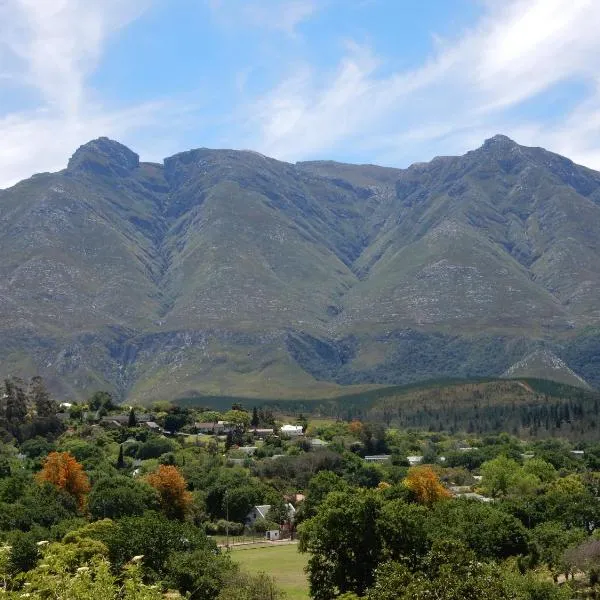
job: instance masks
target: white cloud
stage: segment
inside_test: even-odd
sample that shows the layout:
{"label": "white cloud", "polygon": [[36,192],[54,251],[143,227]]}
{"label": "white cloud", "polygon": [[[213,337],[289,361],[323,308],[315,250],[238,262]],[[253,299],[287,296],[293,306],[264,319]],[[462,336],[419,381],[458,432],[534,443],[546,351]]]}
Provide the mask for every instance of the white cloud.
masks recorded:
{"label": "white cloud", "polygon": [[208,0],[208,4],[212,11],[219,19],[228,23],[243,26],[251,26],[280,31],[294,37],[298,26],[313,16],[316,12],[322,8],[326,0],[275,0],[247,0],[241,4],[238,0]]}
{"label": "white cloud", "polygon": [[112,111],[105,110],[91,94],[86,81],[97,65],[107,40],[113,33],[139,16],[148,5],[148,0],[103,0],[99,2],[88,0],[7,0],[0,4],[0,79],[6,94],[17,93],[24,95],[35,108],[13,112],[0,116],[0,186],[8,185],[37,171],[62,168],[73,148],[97,135],[124,134],[137,125],[147,124],[158,107],[152,102],[141,107]]}
{"label": "white cloud", "polygon": [[[376,161],[400,165],[412,160],[424,160],[431,153],[461,152],[479,144],[484,137],[500,132],[515,136],[520,143],[549,146],[556,151],[569,153],[582,162],[600,168],[600,97],[598,93],[600,42],[600,3],[595,0],[514,0],[504,3],[486,3],[486,13],[476,27],[451,42],[438,41],[436,54],[418,69],[381,76],[377,66],[384,61],[365,48],[352,48],[334,73],[324,73],[308,66],[273,89],[257,102],[247,121],[249,139],[246,144],[283,159],[297,159],[345,154],[354,144]],[[571,115],[563,115],[556,125],[516,116],[515,108],[522,102],[538,97],[556,85],[574,80],[582,82],[590,87],[589,95]]]}

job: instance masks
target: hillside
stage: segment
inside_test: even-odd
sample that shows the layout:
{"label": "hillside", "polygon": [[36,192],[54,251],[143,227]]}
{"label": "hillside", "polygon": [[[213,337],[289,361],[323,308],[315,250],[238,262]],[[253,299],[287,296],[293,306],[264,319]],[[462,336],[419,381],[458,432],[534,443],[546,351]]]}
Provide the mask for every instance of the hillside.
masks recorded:
{"label": "hillside", "polygon": [[[540,148],[525,148],[500,135],[461,157],[443,157],[402,170],[331,162],[285,163],[248,151],[196,149],[167,158],[163,164],[143,163],[133,151],[104,137],[79,147],[63,172],[39,174],[0,193],[0,371],[27,376],[40,371],[56,392],[78,398],[102,387],[131,400],[203,395],[273,398],[324,397],[438,377],[495,377],[540,348],[550,351],[594,387],[600,385],[600,308],[595,291],[600,283],[600,174]],[[553,377],[552,369],[535,375]]]}
{"label": "hillside", "polygon": [[539,350],[530,354],[510,367],[502,376],[506,378],[530,378],[541,379],[546,378],[561,383],[576,387],[580,387],[584,389],[590,389],[590,385],[567,366],[565,362],[552,353],[544,350]]}

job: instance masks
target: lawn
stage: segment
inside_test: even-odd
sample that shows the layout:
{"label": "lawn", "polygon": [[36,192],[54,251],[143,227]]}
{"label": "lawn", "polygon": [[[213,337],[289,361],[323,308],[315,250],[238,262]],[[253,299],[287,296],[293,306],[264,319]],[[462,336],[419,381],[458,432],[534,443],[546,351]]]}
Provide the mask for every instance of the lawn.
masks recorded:
{"label": "lawn", "polygon": [[309,600],[309,588],[304,568],[307,564],[308,556],[297,552],[297,544],[275,545],[270,544],[269,546],[257,547],[233,547],[231,558],[249,573],[265,572],[274,577],[281,588],[285,590],[288,600]]}

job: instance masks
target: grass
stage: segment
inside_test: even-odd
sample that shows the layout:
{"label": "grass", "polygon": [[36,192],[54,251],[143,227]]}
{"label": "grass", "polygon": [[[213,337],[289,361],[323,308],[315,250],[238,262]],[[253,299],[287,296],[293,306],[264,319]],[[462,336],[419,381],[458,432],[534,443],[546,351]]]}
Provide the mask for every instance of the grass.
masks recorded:
{"label": "grass", "polygon": [[267,546],[253,547],[235,547],[232,551],[232,559],[248,572],[252,573],[265,572],[274,577],[279,585],[287,593],[287,600],[310,600],[307,577],[304,571],[308,559],[307,555],[299,553],[296,544],[276,545],[271,544]]}

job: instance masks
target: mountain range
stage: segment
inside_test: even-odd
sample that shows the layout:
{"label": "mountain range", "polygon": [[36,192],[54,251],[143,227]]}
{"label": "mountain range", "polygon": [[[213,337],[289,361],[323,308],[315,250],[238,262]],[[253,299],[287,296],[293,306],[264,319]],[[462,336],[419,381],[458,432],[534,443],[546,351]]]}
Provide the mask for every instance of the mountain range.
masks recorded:
{"label": "mountain range", "polygon": [[43,375],[52,390],[63,397],[81,398],[98,389],[110,390],[117,398],[140,402],[162,398],[228,396],[267,398],[315,398],[434,378],[499,376],[512,371],[526,377],[527,357],[552,356],[557,360],[533,360],[535,375],[556,378],[556,361],[586,385],[600,387],[600,174],[541,148],[524,147],[499,134],[464,156],[438,158],[403,169],[322,161],[286,163],[249,151],[197,149],[170,156],[162,164],[141,162],[137,154],[116,141],[101,137],[78,148],[61,172],[38,174],[0,193],[0,374]]}

